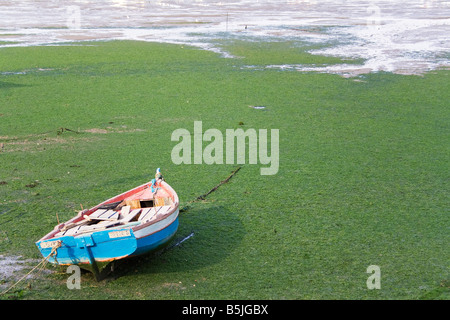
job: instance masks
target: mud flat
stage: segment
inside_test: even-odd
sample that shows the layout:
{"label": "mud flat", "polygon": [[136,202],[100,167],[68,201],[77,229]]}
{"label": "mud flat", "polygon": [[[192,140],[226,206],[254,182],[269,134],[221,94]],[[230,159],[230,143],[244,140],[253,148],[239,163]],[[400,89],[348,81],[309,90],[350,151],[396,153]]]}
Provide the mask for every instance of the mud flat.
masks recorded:
{"label": "mud flat", "polygon": [[237,38],[252,41],[280,41],[284,40],[322,44],[322,48],[310,51],[314,54],[339,57],[363,59],[364,64],[348,66],[337,65],[324,68],[298,67],[302,71],[312,71],[352,75],[381,71],[403,74],[420,74],[432,70],[449,68],[450,18],[446,13],[450,8],[450,2],[434,0],[413,0],[397,2],[378,0],[338,0],[318,1],[314,0],[258,1],[240,1],[226,2],[211,0],[193,1],[175,0],[147,1],[143,0],[63,1],[25,1],[13,0],[0,4],[0,45],[7,46],[52,45],[84,40],[133,40],[188,44],[221,53],[226,57],[233,57],[221,48],[218,39]]}
{"label": "mud flat", "polygon": [[[297,5],[280,11],[272,3],[260,1],[247,9],[238,0],[225,7],[212,7],[213,2],[196,2],[196,11],[191,14],[181,0],[177,3],[158,2],[163,25],[144,19],[147,4],[133,7],[138,13],[125,20],[117,16],[125,9],[117,1],[104,9],[83,1],[66,2],[79,7],[83,16],[78,30],[55,15],[62,2],[19,2],[30,18],[11,28],[5,26],[1,33],[11,42],[0,49],[0,243],[2,280],[25,274],[38,262],[22,263],[29,258],[41,258],[34,242],[56,226],[57,220],[66,221],[80,210],[153,178],[155,168],[160,167],[166,180],[176,187],[182,205],[190,204],[188,210],[181,214],[177,245],[160,255],[140,257],[114,268],[118,276],[113,281],[97,283],[90,274],[82,274],[81,290],[69,290],[66,284],[69,275],[63,271],[33,280],[31,291],[24,282],[11,296],[28,299],[149,299],[153,300],[202,299],[306,299],[449,299],[448,264],[448,211],[449,71],[438,70],[411,77],[403,73],[444,67],[448,60],[445,17],[438,13],[432,20],[418,0],[415,7],[399,7],[391,12],[411,22],[391,34],[385,29],[396,24],[385,18],[380,24],[366,25],[367,6],[356,7],[348,13],[345,6],[326,6],[315,1],[289,1]],[[175,129],[190,129],[201,119],[204,129],[216,129],[223,133],[230,129],[279,129],[279,172],[273,176],[260,175],[261,164],[245,163],[233,179],[204,200],[191,202],[234,172],[237,164],[174,164],[171,154],[176,143],[170,139]],[[382,277],[380,291],[367,288],[368,266],[380,266]],[[396,5],[376,1],[382,13]],[[42,18],[25,7],[31,3],[48,9],[35,8]],[[411,21],[439,23],[415,27]],[[106,20],[108,12],[116,14],[114,19]]]}

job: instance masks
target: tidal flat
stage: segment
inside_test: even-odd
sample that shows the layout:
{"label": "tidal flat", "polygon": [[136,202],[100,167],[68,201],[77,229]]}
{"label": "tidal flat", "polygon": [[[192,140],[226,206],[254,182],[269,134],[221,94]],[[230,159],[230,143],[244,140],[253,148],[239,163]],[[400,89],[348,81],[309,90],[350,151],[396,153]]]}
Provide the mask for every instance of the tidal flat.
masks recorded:
{"label": "tidal flat", "polygon": [[[176,142],[171,141],[171,133],[178,128],[192,129],[195,121],[202,121],[203,128],[230,129],[279,129],[279,169],[276,175],[262,176],[259,165],[245,163],[234,177],[204,200],[190,203],[189,208],[180,214],[180,227],[175,241],[195,234],[181,244],[159,254],[144,256],[116,264],[113,276],[97,283],[90,273],[82,273],[81,290],[68,290],[66,269],[48,266],[51,271],[31,280],[32,286],[20,285],[2,298],[41,299],[449,299],[448,208],[448,182],[450,74],[448,70],[437,70],[420,75],[403,75],[381,72],[345,77],[338,75],[267,67],[276,64],[326,65],[353,62],[333,57],[315,56],[289,42],[250,42],[228,40],[223,44],[234,58],[224,58],[219,54],[183,44],[165,44],[134,41],[88,41],[55,46],[13,47],[0,49],[0,249],[2,256],[20,256],[24,259],[41,259],[34,242],[51,230],[59,219],[66,222],[82,207],[87,208],[115,195],[152,179],[156,168],[160,167],[165,178],[178,193],[182,206],[209,190],[229,175],[239,164],[175,165],[170,154]],[[381,271],[381,289],[369,291],[367,267],[377,265]]]}

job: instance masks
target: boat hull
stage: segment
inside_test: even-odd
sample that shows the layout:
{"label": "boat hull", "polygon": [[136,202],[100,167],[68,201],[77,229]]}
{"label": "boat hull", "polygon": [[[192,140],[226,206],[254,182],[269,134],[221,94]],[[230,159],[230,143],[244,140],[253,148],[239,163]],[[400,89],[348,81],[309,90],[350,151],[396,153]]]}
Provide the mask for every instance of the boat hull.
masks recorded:
{"label": "boat hull", "polygon": [[136,237],[137,244],[136,249],[131,255],[135,256],[151,252],[156,250],[166,245],[174,236],[178,228],[179,222],[178,213],[177,209],[176,216],[168,225],[161,229],[157,231],[150,227],[140,232],[136,230],[135,234],[139,237]]}
{"label": "boat hull", "polygon": [[[150,222],[137,221],[128,223],[124,225],[86,233],[64,236],[58,236],[58,232],[64,224],[59,225],[49,234],[35,243],[43,256],[47,258],[50,263],[61,265],[76,265],[93,272],[97,279],[99,279],[99,274],[109,263],[113,261],[144,254],[157,250],[168,244],[177,232],[179,221],[178,197],[171,187],[166,184],[166,188],[174,194],[174,203],[168,213]],[[123,195],[133,195],[133,191],[120,195],[118,199],[123,198]],[[140,191],[142,186],[133,190]],[[112,201],[117,200],[115,197],[107,201]]]}
{"label": "boat hull", "polygon": [[49,257],[49,262],[60,265],[78,265],[95,273],[100,272],[112,261],[149,253],[154,251],[168,244],[175,235],[179,226],[178,216],[171,223],[162,229],[150,234],[143,234],[140,231],[141,237],[138,239],[132,229],[119,229],[95,232],[90,234],[73,237],[69,236],[65,237],[54,238],[50,240],[36,242],[37,246],[43,256],[45,257],[49,256],[53,248],[56,244],[60,245],[56,250],[56,255]]}

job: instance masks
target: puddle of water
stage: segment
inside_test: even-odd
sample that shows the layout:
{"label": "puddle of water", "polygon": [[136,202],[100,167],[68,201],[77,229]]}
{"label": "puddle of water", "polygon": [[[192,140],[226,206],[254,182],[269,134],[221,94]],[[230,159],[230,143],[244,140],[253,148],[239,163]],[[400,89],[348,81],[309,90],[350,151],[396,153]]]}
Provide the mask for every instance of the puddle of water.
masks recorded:
{"label": "puddle of water", "polygon": [[233,57],[217,46],[217,39],[232,37],[247,39],[259,37],[263,40],[276,39],[327,44],[327,48],[310,51],[314,54],[365,59],[363,65],[333,65],[325,67],[295,66],[298,71],[314,71],[351,75],[377,71],[386,71],[407,74],[418,74],[438,68],[449,68],[450,34],[450,1],[438,0],[413,0],[401,1],[379,0],[236,0],[228,2],[213,0],[69,0],[12,0],[0,3],[0,41],[1,46],[53,45],[82,40],[103,40],[122,39],[187,44],[220,53],[226,57]]}
{"label": "puddle of water", "polygon": [[[38,263],[39,260],[31,259],[24,259],[20,256],[10,256],[0,255],[0,280],[7,281],[20,279],[23,276],[25,272],[32,268],[31,265]],[[34,275],[28,275],[27,279],[31,278]],[[3,286],[7,286],[4,283]]]}
{"label": "puddle of water", "polygon": [[264,110],[267,108],[264,106],[248,106],[251,108],[258,110]]}

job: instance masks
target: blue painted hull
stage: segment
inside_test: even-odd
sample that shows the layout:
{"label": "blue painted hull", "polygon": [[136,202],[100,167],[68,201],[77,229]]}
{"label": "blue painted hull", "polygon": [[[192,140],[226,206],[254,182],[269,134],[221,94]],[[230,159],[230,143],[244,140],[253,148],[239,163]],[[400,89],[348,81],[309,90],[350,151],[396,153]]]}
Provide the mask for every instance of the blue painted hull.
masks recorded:
{"label": "blue painted hull", "polygon": [[79,265],[109,262],[116,260],[147,253],[156,250],[169,242],[173,237],[177,231],[179,222],[177,217],[170,225],[159,231],[141,238],[136,238],[131,228],[121,228],[113,229],[75,236],[65,236],[37,242],[36,244],[42,255],[46,257],[50,254],[54,245],[60,240],[60,247],[56,249],[56,256],[49,257],[49,262],[62,265]]}
{"label": "blue painted hull", "polygon": [[164,229],[154,234],[141,238],[137,239],[137,247],[132,255],[139,255],[154,251],[167,244],[174,236],[178,228],[179,222],[178,217],[174,222]]}

